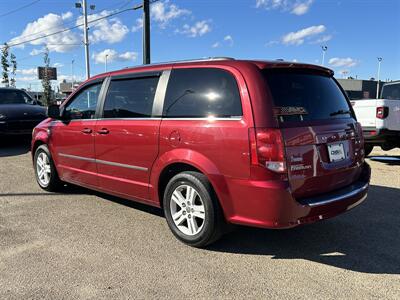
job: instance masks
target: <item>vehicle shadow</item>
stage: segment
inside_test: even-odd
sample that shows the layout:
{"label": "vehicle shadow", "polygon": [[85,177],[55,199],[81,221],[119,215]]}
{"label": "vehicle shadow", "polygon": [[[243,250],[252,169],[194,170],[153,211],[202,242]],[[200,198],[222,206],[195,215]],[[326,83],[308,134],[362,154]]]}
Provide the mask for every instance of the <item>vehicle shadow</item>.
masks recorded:
{"label": "vehicle shadow", "polygon": [[286,230],[269,230],[239,227],[216,243],[207,247],[211,251],[272,256],[272,259],[304,259],[353,271],[377,274],[400,274],[400,189],[377,186],[371,186],[368,197],[362,205],[341,216],[318,223]]}
{"label": "vehicle shadow", "polygon": [[368,158],[372,160],[373,161],[375,161],[387,164],[388,165],[400,165],[400,156],[369,156]]}
{"label": "vehicle shadow", "polygon": [[0,139],[0,157],[5,157],[21,155],[26,153],[30,151],[30,147],[31,137],[29,136],[2,136]]}

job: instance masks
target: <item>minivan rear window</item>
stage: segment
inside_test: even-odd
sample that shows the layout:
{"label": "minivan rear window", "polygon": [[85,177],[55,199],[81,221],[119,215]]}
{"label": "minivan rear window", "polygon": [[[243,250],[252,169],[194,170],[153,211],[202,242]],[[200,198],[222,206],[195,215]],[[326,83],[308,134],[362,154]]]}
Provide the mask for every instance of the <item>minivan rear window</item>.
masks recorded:
{"label": "minivan rear window", "polygon": [[274,106],[274,112],[280,122],[307,121],[322,120],[336,118],[345,118],[354,117],[351,109],[347,101],[345,96],[333,78],[324,73],[306,70],[271,69],[267,70],[263,70],[263,75],[272,94]]}

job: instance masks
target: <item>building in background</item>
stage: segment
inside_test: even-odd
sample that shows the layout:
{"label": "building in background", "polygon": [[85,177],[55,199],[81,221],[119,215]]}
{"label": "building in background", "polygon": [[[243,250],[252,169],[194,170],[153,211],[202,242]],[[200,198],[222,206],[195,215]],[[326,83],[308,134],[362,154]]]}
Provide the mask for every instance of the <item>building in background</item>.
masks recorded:
{"label": "building in background", "polygon": [[[368,99],[375,99],[376,97],[377,81],[373,80],[369,80],[347,79],[336,79],[339,83],[346,92],[348,96],[351,100]],[[379,94],[381,93],[382,87],[385,82],[381,81],[380,80]]]}

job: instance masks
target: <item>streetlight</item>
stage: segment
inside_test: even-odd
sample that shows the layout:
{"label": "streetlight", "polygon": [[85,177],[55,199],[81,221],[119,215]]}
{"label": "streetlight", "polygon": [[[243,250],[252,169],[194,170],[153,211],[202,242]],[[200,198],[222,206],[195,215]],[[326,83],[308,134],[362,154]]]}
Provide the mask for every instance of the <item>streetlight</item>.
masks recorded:
{"label": "streetlight", "polygon": [[324,66],[325,59],[325,55],[328,48],[327,46],[321,46],[323,52],[322,55],[322,66]]}
{"label": "streetlight", "polygon": [[71,82],[72,80],[71,91],[75,90],[74,89],[74,59],[72,59],[71,64]]}
{"label": "streetlight", "polygon": [[377,80],[377,84],[376,99],[380,98],[379,97],[379,93],[380,79],[380,73],[381,63],[383,59],[382,57],[377,57],[378,63],[378,67]]}
{"label": "streetlight", "polygon": [[[89,48],[88,31],[87,10],[87,5],[86,0],[82,0],[82,2],[76,2],[75,5],[76,8],[81,9],[81,7],[83,11],[84,31],[84,36],[85,56],[86,74],[86,78],[89,79],[90,77],[90,72],[89,53]],[[93,10],[95,9],[95,5],[90,5],[90,9]]]}
{"label": "streetlight", "polygon": [[105,57],[105,72],[107,72],[107,66],[108,58],[108,54],[106,54]]}

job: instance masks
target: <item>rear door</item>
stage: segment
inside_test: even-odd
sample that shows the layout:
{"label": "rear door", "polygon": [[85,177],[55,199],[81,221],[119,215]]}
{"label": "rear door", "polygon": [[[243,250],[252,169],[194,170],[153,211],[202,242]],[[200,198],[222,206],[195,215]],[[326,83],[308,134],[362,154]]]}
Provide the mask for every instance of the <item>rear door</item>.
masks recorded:
{"label": "rear door", "polygon": [[111,79],[102,109],[102,116],[97,122],[95,130],[96,134],[95,141],[96,160],[99,179],[99,186],[106,191],[124,196],[132,197],[145,200],[149,198],[149,177],[152,166],[158,154],[159,127],[161,120],[161,110],[156,117],[158,103],[165,92],[166,80],[169,74],[167,71],[162,77],[160,72],[146,73],[110,77]]}
{"label": "rear door", "polygon": [[298,69],[279,69],[263,71],[274,102],[274,113],[279,123],[285,142],[287,166],[291,187],[295,197],[300,198],[327,192],[346,186],[357,180],[360,173],[360,165],[362,161],[361,144],[361,132],[357,128],[355,116],[348,101],[336,82],[329,74],[318,71]]}

